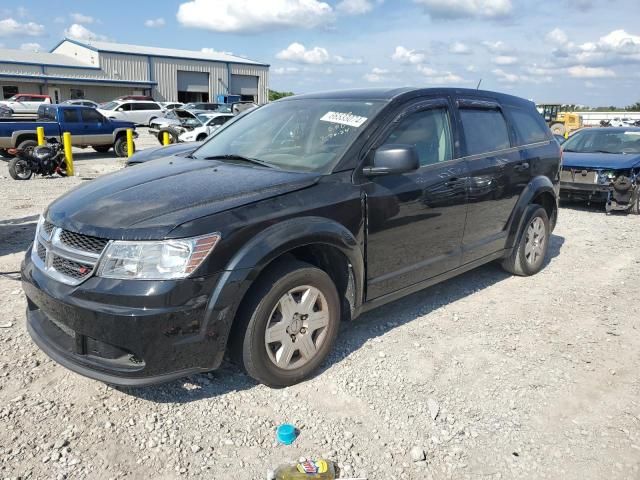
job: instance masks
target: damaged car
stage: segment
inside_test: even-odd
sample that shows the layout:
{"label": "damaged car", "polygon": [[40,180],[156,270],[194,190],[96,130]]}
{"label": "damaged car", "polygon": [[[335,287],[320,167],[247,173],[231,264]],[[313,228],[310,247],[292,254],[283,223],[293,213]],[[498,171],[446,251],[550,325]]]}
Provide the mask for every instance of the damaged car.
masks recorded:
{"label": "damaged car", "polygon": [[636,214],[640,214],[640,128],[627,127],[625,128],[592,128],[577,132],[563,144],[563,166],[561,174],[561,198],[582,201],[589,203],[604,203],[607,212],[620,211]]}

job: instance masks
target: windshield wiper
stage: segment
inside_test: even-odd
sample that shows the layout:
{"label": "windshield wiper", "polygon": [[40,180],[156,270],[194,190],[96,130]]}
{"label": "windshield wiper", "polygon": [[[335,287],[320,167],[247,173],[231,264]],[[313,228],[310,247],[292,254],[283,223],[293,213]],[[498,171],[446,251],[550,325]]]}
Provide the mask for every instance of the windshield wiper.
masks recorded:
{"label": "windshield wiper", "polygon": [[207,160],[237,160],[255,164],[266,167],[271,168],[277,168],[271,164],[255,158],[247,157],[241,155],[235,154],[226,154],[224,155],[217,155],[205,157],[202,159]]}

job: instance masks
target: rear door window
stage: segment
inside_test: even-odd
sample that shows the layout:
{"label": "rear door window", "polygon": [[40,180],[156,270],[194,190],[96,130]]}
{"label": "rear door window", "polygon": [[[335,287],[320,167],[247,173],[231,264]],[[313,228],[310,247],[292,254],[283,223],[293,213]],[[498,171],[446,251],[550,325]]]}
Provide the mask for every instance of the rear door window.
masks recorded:
{"label": "rear door window", "polygon": [[510,141],[507,123],[501,112],[497,109],[469,108],[461,108],[460,112],[467,151],[467,155],[475,155],[498,151],[510,148]]}
{"label": "rear door window", "polygon": [[63,111],[63,121],[66,123],[75,123],[80,121],[79,118],[78,111],[74,109],[66,109],[64,110]]}
{"label": "rear door window", "polygon": [[549,139],[548,132],[548,128],[537,111],[529,112],[525,110],[513,107],[507,107],[507,111],[511,117],[517,136],[518,145],[525,145],[539,142],[543,142]]}

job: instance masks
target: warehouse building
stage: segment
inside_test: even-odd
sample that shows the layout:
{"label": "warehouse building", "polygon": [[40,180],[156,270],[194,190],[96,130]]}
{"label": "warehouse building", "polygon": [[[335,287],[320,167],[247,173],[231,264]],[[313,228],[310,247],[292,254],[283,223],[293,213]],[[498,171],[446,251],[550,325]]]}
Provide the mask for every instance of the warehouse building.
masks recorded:
{"label": "warehouse building", "polygon": [[49,52],[29,52],[18,50],[0,49],[0,88],[4,99],[18,93],[49,94],[55,103],[69,99],[84,98],[102,102],[126,95],[152,95],[155,100],[171,102],[215,101],[219,95],[240,95],[242,99],[262,104],[268,101],[269,65],[224,53],[169,49],[95,41],[83,41],[66,38]]}

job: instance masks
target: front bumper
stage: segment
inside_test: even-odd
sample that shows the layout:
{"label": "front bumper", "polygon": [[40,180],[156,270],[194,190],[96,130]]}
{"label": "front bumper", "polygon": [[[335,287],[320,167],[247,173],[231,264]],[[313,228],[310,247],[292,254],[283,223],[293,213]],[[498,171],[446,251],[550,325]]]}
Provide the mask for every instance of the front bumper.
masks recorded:
{"label": "front bumper", "polygon": [[219,366],[223,358],[228,325],[209,320],[208,310],[210,293],[214,290],[220,276],[174,281],[125,281],[92,277],[77,286],[65,285],[49,277],[32,263],[29,250],[22,266],[22,285],[28,300],[27,315],[28,330],[35,343],[56,362],[82,375],[107,383],[123,386],[142,386],[167,381],[194,373],[212,370]]}

